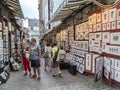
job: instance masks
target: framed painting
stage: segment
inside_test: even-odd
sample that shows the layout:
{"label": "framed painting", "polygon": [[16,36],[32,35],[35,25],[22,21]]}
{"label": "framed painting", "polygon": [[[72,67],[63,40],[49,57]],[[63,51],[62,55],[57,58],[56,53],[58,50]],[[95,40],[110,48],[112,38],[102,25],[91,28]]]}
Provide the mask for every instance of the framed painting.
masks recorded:
{"label": "framed painting", "polygon": [[110,33],[108,32],[103,32],[102,37],[102,42],[109,43],[110,41]]}
{"label": "framed painting", "polygon": [[95,75],[94,80],[96,82],[97,82],[103,78],[103,61],[104,61],[102,56],[98,56],[100,57],[95,58],[95,72],[94,77]]}
{"label": "framed painting", "polygon": [[113,44],[120,45],[120,32],[116,32],[114,33],[110,33],[110,44]]}
{"label": "framed painting", "polygon": [[109,22],[111,22],[116,21],[117,17],[116,19],[117,15],[117,9],[115,8],[111,9],[109,11]]}
{"label": "framed painting", "polygon": [[92,73],[92,54],[85,54],[85,72]]}
{"label": "framed painting", "polygon": [[117,29],[120,29],[120,20],[118,21],[117,22]]}

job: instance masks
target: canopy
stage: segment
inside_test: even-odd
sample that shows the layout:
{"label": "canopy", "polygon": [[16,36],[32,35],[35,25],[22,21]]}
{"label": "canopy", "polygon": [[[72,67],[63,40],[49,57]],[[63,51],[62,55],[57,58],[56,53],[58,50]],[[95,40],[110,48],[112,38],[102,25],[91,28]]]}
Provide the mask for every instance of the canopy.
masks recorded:
{"label": "canopy", "polygon": [[71,14],[81,6],[79,5],[86,2],[90,2],[86,0],[64,0],[62,4],[60,6],[56,11],[50,20],[49,23],[52,22],[53,22],[61,20],[62,21],[63,20]]}
{"label": "canopy", "polygon": [[11,10],[14,11],[12,13],[17,17],[24,18],[24,17],[20,4],[19,0],[3,0],[4,4]]}

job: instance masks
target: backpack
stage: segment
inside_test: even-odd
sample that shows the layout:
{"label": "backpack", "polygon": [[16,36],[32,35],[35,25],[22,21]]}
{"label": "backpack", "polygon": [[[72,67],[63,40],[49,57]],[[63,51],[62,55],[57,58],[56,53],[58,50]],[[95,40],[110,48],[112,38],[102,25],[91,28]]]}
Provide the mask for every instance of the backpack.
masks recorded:
{"label": "backpack", "polygon": [[58,53],[59,51],[59,47],[56,53],[55,51],[55,54],[53,58],[54,63],[57,59]]}

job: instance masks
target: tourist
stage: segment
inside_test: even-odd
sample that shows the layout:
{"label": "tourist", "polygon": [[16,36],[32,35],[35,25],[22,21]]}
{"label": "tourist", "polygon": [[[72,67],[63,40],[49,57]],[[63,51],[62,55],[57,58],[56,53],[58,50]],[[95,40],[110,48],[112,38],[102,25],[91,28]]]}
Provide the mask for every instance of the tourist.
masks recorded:
{"label": "tourist", "polygon": [[51,70],[51,57],[52,49],[49,43],[48,42],[45,46],[45,52],[43,56],[45,59],[45,72],[46,70],[46,66],[50,67]]}
{"label": "tourist", "polygon": [[22,45],[22,60],[25,72],[24,75],[25,77],[27,74],[27,69],[29,71],[29,75],[31,78],[31,70],[29,62],[29,55],[30,51],[29,48],[25,42],[23,42]]}
{"label": "tourist", "polygon": [[52,54],[53,66],[54,72],[53,77],[58,77],[56,76],[62,77],[62,76],[59,65],[60,58],[60,54],[59,49],[57,46],[57,43],[54,43],[53,46],[52,50],[53,56]]}
{"label": "tourist", "polygon": [[[37,81],[40,81],[41,78],[41,76],[40,76],[40,62],[41,60],[40,59],[41,58],[41,48],[40,45],[38,45],[36,44],[36,39],[33,38],[31,41],[31,46],[30,46],[30,60],[31,60],[31,66],[33,68],[33,71],[34,73],[32,77],[33,79],[37,79]],[[36,72],[38,73],[36,74]],[[38,74],[38,75],[37,75]]]}

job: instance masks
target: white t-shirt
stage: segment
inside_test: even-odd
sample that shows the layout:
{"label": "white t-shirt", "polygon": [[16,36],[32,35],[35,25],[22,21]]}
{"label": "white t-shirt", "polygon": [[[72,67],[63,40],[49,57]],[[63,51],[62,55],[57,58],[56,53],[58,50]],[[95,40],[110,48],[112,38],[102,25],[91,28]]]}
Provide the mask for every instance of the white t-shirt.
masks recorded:
{"label": "white t-shirt", "polygon": [[59,53],[60,51],[60,55],[65,54],[66,54],[65,50],[60,50]]}
{"label": "white t-shirt", "polygon": [[49,52],[49,57],[51,58],[52,47],[48,46],[50,47],[45,46],[45,52],[49,51],[47,52]]}

